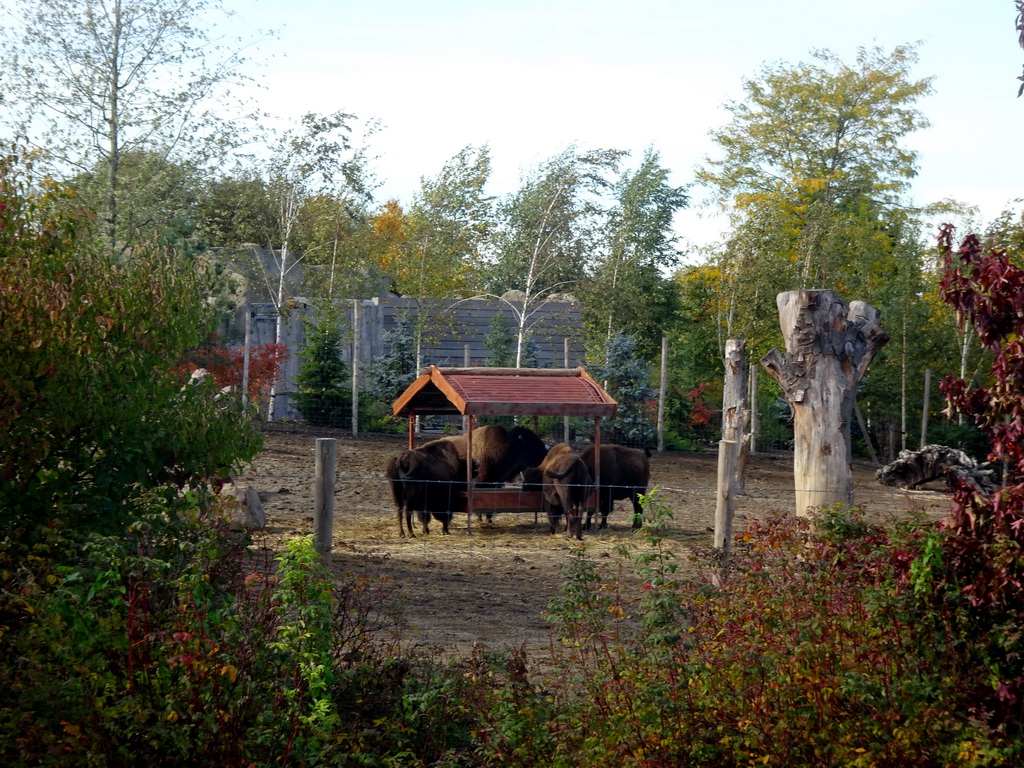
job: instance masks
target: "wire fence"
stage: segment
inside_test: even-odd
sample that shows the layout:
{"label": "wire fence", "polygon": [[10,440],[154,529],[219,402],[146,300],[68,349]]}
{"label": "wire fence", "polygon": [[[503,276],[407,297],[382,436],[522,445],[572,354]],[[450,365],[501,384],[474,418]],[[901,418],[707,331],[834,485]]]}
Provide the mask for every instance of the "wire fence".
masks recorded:
{"label": "wire fence", "polygon": [[[335,519],[340,526],[347,520],[356,525],[391,525],[396,512],[385,470],[388,458],[406,448],[406,435],[352,436],[309,428],[287,428],[279,425],[268,430],[268,446],[245,472],[235,477],[236,484],[254,486],[265,504],[268,523],[303,528],[312,513],[316,469],[314,451],[315,437],[338,436],[339,446],[335,477]],[[708,451],[697,453],[664,452],[652,454],[649,490],[657,489],[657,498],[672,514],[666,525],[687,533],[705,533],[712,528],[717,500],[716,454]],[[774,452],[752,456],[742,489],[735,496],[737,519],[762,519],[773,512],[793,513],[796,491],[791,481],[785,484],[787,474],[792,479],[792,456],[784,453]],[[948,497],[936,490],[910,491],[883,486],[873,481],[873,468],[864,464],[855,468],[853,506],[870,514],[887,518],[898,518],[915,512],[938,517],[948,512]],[[494,516],[494,525],[538,524],[546,529],[547,519],[534,488],[523,494],[503,493],[501,506]],[[614,527],[630,528],[633,509],[628,499],[616,500],[610,519]],[[477,484],[474,495],[480,496],[476,512],[485,511],[487,489]],[[630,486],[614,486],[615,496],[629,496]],[[466,518],[465,508],[454,504],[455,521]],[[504,491],[522,491],[522,483],[506,484]],[[833,498],[833,491],[822,489],[816,492],[824,499]]]}

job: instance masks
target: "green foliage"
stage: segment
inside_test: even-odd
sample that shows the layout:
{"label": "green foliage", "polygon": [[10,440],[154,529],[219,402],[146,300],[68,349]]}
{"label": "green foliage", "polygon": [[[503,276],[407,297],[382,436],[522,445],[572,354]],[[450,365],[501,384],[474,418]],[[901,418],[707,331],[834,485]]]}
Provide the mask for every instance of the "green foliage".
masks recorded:
{"label": "green foliage", "polygon": [[203,187],[197,202],[197,234],[211,247],[237,248],[250,243],[271,249],[280,239],[279,224],[274,203],[266,183],[254,175],[244,175],[238,176],[227,176],[208,181]]}
{"label": "green foliage", "polygon": [[618,416],[603,422],[603,430],[609,442],[648,446],[654,441],[654,430],[650,416],[650,405],[656,394],[650,384],[650,365],[637,354],[635,338],[615,333],[607,342],[605,350],[605,364],[594,368],[596,378],[606,381],[609,394],[619,403]]}
{"label": "green foliage", "polygon": [[322,307],[315,318],[306,322],[306,342],[299,354],[302,362],[296,380],[300,388],[294,396],[295,404],[305,421],[313,425],[339,427],[351,422],[351,377],[341,355],[342,334],[337,312],[328,307]]}
{"label": "green foliage", "polygon": [[599,218],[600,208],[595,198],[611,186],[606,174],[616,169],[623,153],[617,150],[582,151],[571,147],[539,165],[523,182],[519,190],[498,204],[498,224],[495,235],[495,258],[485,271],[485,285],[492,294],[500,295],[511,289],[522,291],[532,299],[554,291],[566,291],[584,276],[585,263]]}
{"label": "green foliage", "polygon": [[685,188],[669,185],[669,170],[661,166],[659,153],[648,147],[637,169],[623,174],[614,187],[615,203],[609,215],[607,254],[595,260],[582,291],[584,318],[594,337],[606,337],[615,332],[634,336],[644,354],[650,356],[658,353],[661,337],[670,326],[676,307],[677,292],[672,282],[663,276],[668,270],[677,266],[680,254],[672,231],[674,215],[689,202]]}
{"label": "green foliage", "polygon": [[0,448],[0,524],[8,533],[7,545],[30,543],[56,517],[72,530],[118,530],[133,518],[132,499],[147,489],[172,481],[180,483],[221,477],[256,453],[263,439],[235,393],[218,395],[211,382],[182,387],[170,374],[170,367],[189,349],[200,345],[212,328],[203,263],[182,259],[171,243],[139,249],[134,260],[122,262],[91,252],[85,220],[67,214],[65,190],[46,182],[37,194],[30,167],[13,154],[0,158],[0,202],[5,208],[0,224],[0,250],[8,256],[0,264],[0,363],[6,381],[0,392],[0,427],[6,436]]}
{"label": "green foliage", "polygon": [[498,312],[492,318],[490,325],[490,330],[484,342],[485,346],[489,353],[486,364],[491,367],[513,367],[515,363],[515,337],[508,319],[503,313]]}
{"label": "green foliage", "polygon": [[225,527],[218,515],[204,512],[210,498],[154,494],[146,497],[126,535],[89,537],[76,564],[52,567],[30,562],[4,573],[0,669],[9,686],[0,696],[0,759],[7,765],[133,765],[142,753],[159,753],[161,766],[358,764],[352,756],[365,749],[374,755],[388,750],[352,720],[370,719],[400,703],[407,669],[376,649],[373,633],[383,630],[381,604],[390,592],[354,577],[335,584],[321,566],[308,539],[289,541],[273,567],[265,562],[243,579],[239,570],[248,539]]}
{"label": "green foliage", "polygon": [[372,364],[369,375],[373,395],[382,403],[389,407],[413,382],[417,378],[415,341],[409,320],[404,317],[397,317],[394,329],[382,331],[381,340],[388,352]]}
{"label": "green foliage", "polygon": [[224,155],[241,143],[241,126],[257,123],[230,89],[250,79],[244,75],[246,42],[236,39],[237,49],[226,47],[215,23],[231,23],[220,0],[123,0],[115,4],[69,4],[53,0],[20,0],[10,5],[6,23],[0,29],[0,58],[5,76],[5,121],[19,130],[33,132],[32,144],[46,148],[45,158],[53,174],[73,169],[85,194],[82,202],[96,212],[101,225],[94,231],[111,255],[132,250],[139,243],[151,239],[154,228],[168,226],[177,215],[172,209],[194,197],[192,171],[223,162]]}
{"label": "green foliage", "polygon": [[853,62],[845,62],[829,51],[816,51],[808,62],[768,64],[744,84],[745,98],[726,105],[732,120],[712,135],[720,150],[698,170],[698,180],[709,186],[721,207],[729,212],[732,226],[724,243],[704,266],[690,270],[682,284],[684,312],[689,318],[703,314],[713,325],[695,324],[679,329],[701,352],[701,360],[720,367],[725,338],[745,338],[753,360],[780,344],[776,295],[797,288],[828,287],[851,299],[864,300],[881,309],[887,331],[899,344],[883,354],[894,361],[876,368],[874,387],[861,406],[874,424],[884,424],[891,435],[898,431],[901,402],[906,407],[908,376],[916,381],[933,358],[935,344],[948,346],[948,336],[933,333],[931,307],[920,300],[924,292],[918,224],[908,213],[904,195],[916,170],[917,154],[905,146],[906,137],[927,124],[915,105],[931,90],[930,81],[910,76],[917,57],[914,46],[897,46],[889,52],[878,47],[859,49]]}

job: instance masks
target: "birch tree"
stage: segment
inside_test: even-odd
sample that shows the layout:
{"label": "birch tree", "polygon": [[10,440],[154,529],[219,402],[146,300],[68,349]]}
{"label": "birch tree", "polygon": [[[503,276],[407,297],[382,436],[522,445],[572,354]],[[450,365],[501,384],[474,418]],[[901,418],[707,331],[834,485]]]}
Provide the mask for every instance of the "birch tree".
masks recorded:
{"label": "birch tree", "polygon": [[606,247],[591,271],[582,294],[585,298],[585,316],[591,326],[602,326],[604,345],[608,344],[614,333],[630,335],[645,354],[653,356],[676,308],[676,287],[665,273],[678,265],[681,255],[673,228],[674,215],[689,202],[685,187],[672,185],[669,181],[670,171],[661,165],[659,152],[648,148],[637,168],[623,173],[613,186],[614,203],[608,218]]}
{"label": "birch tree", "polygon": [[421,351],[424,340],[444,322],[446,310],[469,290],[471,270],[478,263],[493,226],[493,198],[485,191],[491,172],[490,148],[467,146],[446,162],[436,177],[421,177],[419,189],[408,212],[404,256],[392,267],[399,292],[416,299],[417,309],[413,331],[415,342],[417,370],[423,365]]}
{"label": "birch tree", "polygon": [[[351,138],[354,115],[339,111],[326,116],[309,113],[302,118],[300,129],[286,131],[278,141],[268,169],[268,188],[277,210],[279,242],[272,252],[274,270],[261,269],[269,294],[277,312],[275,342],[282,343],[286,309],[288,276],[300,262],[292,253],[292,239],[303,203],[319,194],[344,188],[352,194],[369,197],[372,186],[368,179],[365,149],[354,144]],[[276,388],[271,394],[268,420],[275,418]]]}
{"label": "birch tree", "polygon": [[42,150],[49,174],[60,179],[100,172],[97,194],[83,201],[97,213],[106,247],[113,256],[131,249],[138,235],[122,218],[123,203],[148,182],[138,177],[130,185],[124,182],[124,157],[152,152],[173,163],[204,169],[240,143],[238,126],[257,123],[245,101],[237,98],[231,88],[251,80],[243,74],[249,42],[219,35],[216,19],[228,24],[230,17],[218,0],[13,0],[0,23],[0,65],[4,73],[4,119],[10,129],[21,133]]}
{"label": "birch tree", "polygon": [[571,147],[542,164],[525,179],[518,191],[499,204],[497,237],[492,261],[486,268],[487,295],[500,297],[509,290],[518,291],[516,301],[504,299],[516,318],[516,367],[521,367],[527,337],[538,313],[556,294],[572,291],[584,276],[597,245],[597,226],[605,220],[607,202],[603,199],[614,183],[607,177],[616,171],[623,152],[618,150],[581,151]]}

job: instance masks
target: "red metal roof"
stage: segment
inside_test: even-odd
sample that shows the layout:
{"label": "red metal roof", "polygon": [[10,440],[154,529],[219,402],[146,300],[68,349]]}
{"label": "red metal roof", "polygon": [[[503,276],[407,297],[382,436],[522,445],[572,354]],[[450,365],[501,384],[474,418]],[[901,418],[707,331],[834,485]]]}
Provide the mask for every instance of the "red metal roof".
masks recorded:
{"label": "red metal roof", "polygon": [[411,416],[417,414],[510,415],[547,415],[611,417],[617,413],[617,404],[583,369],[441,368],[431,366],[428,372],[421,375],[392,405],[395,415]]}

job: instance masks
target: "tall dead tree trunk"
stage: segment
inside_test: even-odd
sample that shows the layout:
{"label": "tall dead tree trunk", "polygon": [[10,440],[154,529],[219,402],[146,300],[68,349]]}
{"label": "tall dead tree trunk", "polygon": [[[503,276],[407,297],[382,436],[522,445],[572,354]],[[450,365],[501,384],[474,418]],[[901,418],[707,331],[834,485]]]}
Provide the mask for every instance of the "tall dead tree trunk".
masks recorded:
{"label": "tall dead tree trunk", "polygon": [[762,358],[761,364],[779,384],[794,412],[794,475],[797,515],[807,515],[810,509],[820,509],[835,503],[849,504],[853,501],[851,468],[850,429],[857,386],[873,357],[888,340],[888,336],[878,323],[879,311],[864,302],[854,300],[848,307],[833,290],[803,290],[780,293],[777,298],[781,328],[785,342],[785,355],[774,349]]}

